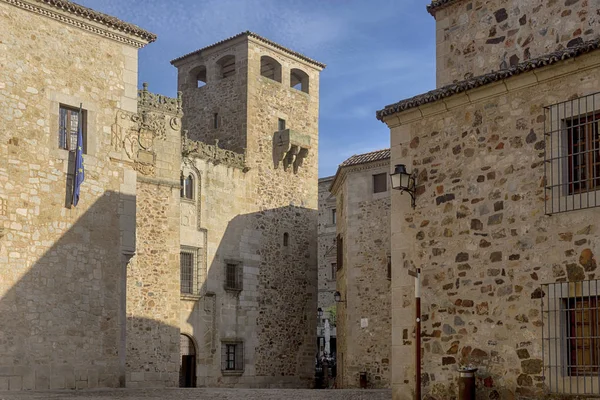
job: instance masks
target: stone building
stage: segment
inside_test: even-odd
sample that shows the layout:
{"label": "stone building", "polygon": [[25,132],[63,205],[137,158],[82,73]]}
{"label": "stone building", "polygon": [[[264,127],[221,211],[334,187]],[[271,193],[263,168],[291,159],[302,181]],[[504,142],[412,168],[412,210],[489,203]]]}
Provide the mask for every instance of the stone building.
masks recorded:
{"label": "stone building", "polygon": [[[318,182],[319,197],[318,216],[318,307],[323,311],[323,315],[319,318],[317,329],[318,348],[321,354],[326,353],[331,356],[335,357],[337,352],[336,323],[336,304],[334,300],[334,294],[336,290],[337,257],[336,242],[336,225],[337,217],[336,200],[330,191],[334,176],[320,178]],[[328,328],[329,339],[325,336]]]}
{"label": "stone building", "polygon": [[316,343],[317,277],[318,145],[319,74],[324,65],[250,32],[246,32],[173,60],[172,64],[178,69],[178,87],[183,97],[183,128],[186,135],[183,146],[181,216],[182,293],[180,327],[195,348],[197,385],[258,387],[277,386],[310,387],[313,380]]}
{"label": "stone building", "polygon": [[599,367],[597,264],[594,255],[599,249],[597,188],[600,182],[598,128],[600,100],[599,3],[595,1],[518,2],[445,0],[432,2],[427,8],[436,20],[438,89],[387,106],[376,115],[391,128],[391,164],[405,164],[416,177],[416,207],[412,209],[408,198],[395,191],[392,195],[392,319],[393,399],[413,399],[415,385],[414,296],[413,279],[406,274],[408,269],[422,269],[422,382],[424,398],[449,399],[457,397],[457,366],[477,366],[478,398],[503,399],[600,394],[597,378]]}
{"label": "stone building", "polygon": [[[248,32],[175,60],[183,99],[160,96],[137,88],[137,50],[156,39],[155,35],[133,25],[65,0],[0,0],[0,66],[1,129],[0,134],[0,317],[0,390],[54,389],[129,386],[310,386],[314,369],[317,291],[317,169],[319,72],[324,65]],[[72,205],[75,152],[79,126],[82,130],[85,175],[77,206]],[[200,78],[207,84],[198,89]]]}
{"label": "stone building", "polygon": [[389,173],[390,149],[352,156],[339,166],[330,189],[337,201],[337,234],[336,238],[337,258],[337,289],[341,298],[337,305],[337,387],[348,388],[360,387],[360,373],[366,373],[367,386],[373,388],[390,387],[391,315],[391,297],[390,282],[391,278],[390,241],[390,202]]}

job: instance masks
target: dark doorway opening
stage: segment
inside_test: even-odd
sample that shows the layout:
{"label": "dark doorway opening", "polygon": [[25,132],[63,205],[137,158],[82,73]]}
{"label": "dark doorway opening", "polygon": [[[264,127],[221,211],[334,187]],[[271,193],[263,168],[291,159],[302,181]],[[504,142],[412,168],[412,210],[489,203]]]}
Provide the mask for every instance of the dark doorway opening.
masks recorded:
{"label": "dark doorway opening", "polygon": [[180,337],[180,347],[181,359],[180,364],[179,387],[196,387],[196,352],[193,340],[189,336],[181,334]]}

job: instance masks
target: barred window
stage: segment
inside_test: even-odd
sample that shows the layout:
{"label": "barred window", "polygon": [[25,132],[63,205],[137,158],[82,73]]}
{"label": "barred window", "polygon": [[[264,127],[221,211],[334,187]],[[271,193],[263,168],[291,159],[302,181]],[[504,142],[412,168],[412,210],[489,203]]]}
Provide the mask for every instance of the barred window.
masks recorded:
{"label": "barred window", "polygon": [[336,210],[335,208],[331,210],[331,216],[332,224],[336,224],[337,220]]}
{"label": "barred window", "polygon": [[538,295],[542,298],[544,363],[546,382],[551,392],[566,394],[600,394],[600,384],[598,377],[600,370],[600,296],[598,280],[564,283],[558,283],[543,285]]}
{"label": "barred window", "polygon": [[198,294],[198,253],[197,249],[185,248],[180,249],[180,269],[181,291],[182,294],[190,294],[194,295]]}
{"label": "barred window", "polygon": [[235,372],[243,372],[244,368],[244,363],[243,342],[237,341],[239,342],[222,342],[221,351],[221,367],[222,371]]}
{"label": "barred window", "polygon": [[241,264],[233,263],[226,263],[226,272],[225,289],[228,290],[241,291],[243,288],[243,268]]}
{"label": "barred window", "polygon": [[[600,197],[597,192],[600,188],[600,92],[545,107],[544,131],[545,145],[545,196],[546,200],[545,209],[546,214],[552,214],[600,206]],[[541,150],[537,143],[535,148]]]}
{"label": "barred window", "polygon": [[[86,124],[85,125],[86,118],[86,110],[81,110],[81,114],[79,113],[79,109],[60,104],[59,109],[59,123],[58,142],[59,148],[71,151],[75,151],[77,146],[77,140],[79,125],[81,122],[82,136],[83,141],[82,148],[84,155],[86,152],[87,145]],[[80,115],[81,117],[81,121],[79,121]]]}

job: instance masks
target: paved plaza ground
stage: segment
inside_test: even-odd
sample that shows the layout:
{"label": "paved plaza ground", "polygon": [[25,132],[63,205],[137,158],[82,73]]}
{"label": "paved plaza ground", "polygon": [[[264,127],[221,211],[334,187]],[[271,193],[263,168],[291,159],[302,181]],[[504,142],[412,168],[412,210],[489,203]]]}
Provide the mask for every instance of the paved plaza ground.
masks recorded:
{"label": "paved plaza ground", "polygon": [[48,391],[0,392],[0,400],[108,400],[112,399],[145,400],[233,400],[239,399],[250,400],[318,400],[322,399],[333,400],[391,400],[391,390],[301,390],[279,389],[215,389],[191,388],[184,389],[111,389],[76,391]]}

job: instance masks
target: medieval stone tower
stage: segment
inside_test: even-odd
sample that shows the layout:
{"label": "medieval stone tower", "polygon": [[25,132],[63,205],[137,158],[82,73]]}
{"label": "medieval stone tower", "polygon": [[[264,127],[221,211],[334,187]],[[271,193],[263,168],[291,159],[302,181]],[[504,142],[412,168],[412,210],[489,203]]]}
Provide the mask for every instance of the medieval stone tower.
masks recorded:
{"label": "medieval stone tower", "polygon": [[[197,370],[192,372],[191,386],[309,386],[312,380],[316,347],[317,269],[318,145],[319,74],[324,65],[250,32],[245,32],[172,61],[178,72],[178,88],[183,94],[184,114],[182,126],[185,133],[182,169],[182,208],[181,235],[182,253],[189,254],[191,274],[182,275],[182,292],[181,323],[182,340],[191,344]],[[188,286],[183,281],[191,276],[193,281]]]}

